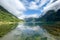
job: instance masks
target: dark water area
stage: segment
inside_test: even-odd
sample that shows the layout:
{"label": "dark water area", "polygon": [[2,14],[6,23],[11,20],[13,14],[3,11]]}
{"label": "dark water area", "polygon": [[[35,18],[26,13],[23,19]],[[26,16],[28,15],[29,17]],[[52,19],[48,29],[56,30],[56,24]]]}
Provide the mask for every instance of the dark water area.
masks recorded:
{"label": "dark water area", "polygon": [[[35,23],[35,22],[30,22],[30,23],[28,23],[26,22],[26,23],[16,23],[16,24],[3,24],[3,25],[0,25],[0,27],[2,27],[2,29],[0,28],[0,36],[3,35],[2,37],[0,37],[0,40],[60,40],[60,23],[59,22],[54,24],[53,23]],[[4,25],[4,26],[3,25]],[[2,33],[3,33],[3,34]]]}

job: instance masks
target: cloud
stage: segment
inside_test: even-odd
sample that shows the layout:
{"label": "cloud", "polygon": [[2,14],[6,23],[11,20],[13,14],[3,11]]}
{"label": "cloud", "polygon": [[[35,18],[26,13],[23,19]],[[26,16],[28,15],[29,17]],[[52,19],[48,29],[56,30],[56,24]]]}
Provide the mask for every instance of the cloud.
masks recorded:
{"label": "cloud", "polygon": [[37,18],[39,17],[37,13],[33,14],[27,16],[26,14],[26,18],[32,17]]}
{"label": "cloud", "polygon": [[[31,17],[37,17],[38,13],[34,13],[31,15],[24,15],[24,11],[29,10],[38,10],[43,12],[44,9],[51,4],[54,0],[38,0],[30,1],[30,2],[27,0],[0,0],[0,5],[2,6],[11,13],[18,17],[19,18],[23,19],[24,18],[26,17],[24,16]],[[42,10],[41,11],[41,9],[42,9]]]}
{"label": "cloud", "polygon": [[34,18],[38,18],[39,17],[37,13],[29,15],[24,15],[24,14],[21,16],[17,18],[20,18],[21,19],[33,17]]}
{"label": "cloud", "polygon": [[33,10],[38,9],[38,5],[35,4],[37,3],[32,1],[29,6],[28,8],[31,9],[35,9]]}
{"label": "cloud", "polygon": [[31,1],[27,0],[22,0],[22,1],[28,10],[29,9],[35,10],[39,8],[38,5],[35,4],[39,2],[39,0],[31,0],[33,1],[29,0]]}
{"label": "cloud", "polygon": [[22,15],[17,18],[22,19],[27,18],[25,16],[27,15],[22,14],[24,15]]}
{"label": "cloud", "polygon": [[21,16],[26,9],[24,5],[21,1],[17,0],[0,0],[0,5],[2,6],[11,13],[18,17]]}
{"label": "cloud", "polygon": [[[58,11],[56,10],[60,9],[60,0],[57,0],[57,1],[44,8],[43,12],[44,10],[44,13],[48,11],[49,10],[53,10]],[[47,9],[47,10],[46,11],[46,9]]]}
{"label": "cloud", "polygon": [[[29,4],[28,8],[34,10],[41,9],[45,9],[43,8],[51,4],[54,0],[34,0],[36,1],[31,1]],[[38,2],[38,6],[37,4]]]}

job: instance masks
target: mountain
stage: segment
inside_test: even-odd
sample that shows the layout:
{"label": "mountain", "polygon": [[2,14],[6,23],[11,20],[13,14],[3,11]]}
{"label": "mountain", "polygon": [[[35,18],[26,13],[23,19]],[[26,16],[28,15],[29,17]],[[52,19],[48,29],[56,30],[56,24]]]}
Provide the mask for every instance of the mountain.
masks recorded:
{"label": "mountain", "polygon": [[49,22],[54,21],[52,22],[59,21],[60,21],[60,7],[59,3],[60,5],[60,0],[57,0],[57,1],[46,7],[43,11],[43,12],[42,16],[37,19],[38,21]]}
{"label": "mountain", "polygon": [[32,21],[38,22],[42,21],[43,22],[55,22],[60,21],[60,9],[56,10],[58,11],[50,10],[45,13],[46,14],[41,17],[37,18],[27,18],[25,19],[27,23],[28,22],[34,22]]}
{"label": "mountain", "polygon": [[60,9],[56,10],[58,11],[51,10],[47,11],[45,15],[41,17],[40,16],[37,20],[39,21],[48,22],[53,22],[60,21]]}
{"label": "mountain", "polygon": [[29,18],[25,18],[25,21],[28,22],[36,22],[34,21],[38,18],[30,17]]}
{"label": "mountain", "polygon": [[51,10],[55,10],[56,12],[59,8],[60,10],[60,0],[58,0],[53,3],[44,8],[44,9],[43,12],[44,10],[43,16],[47,11]]}
{"label": "mountain", "polygon": [[17,22],[21,20],[17,18],[17,17],[10,13],[1,6],[0,7],[0,22]]}
{"label": "mountain", "polygon": [[[55,2],[48,6],[43,10],[43,14],[39,16],[41,17],[34,19],[36,23],[37,22],[42,22],[40,21],[45,22],[53,22],[60,21],[60,0],[56,1],[57,0],[54,0]],[[28,18],[30,19],[26,19],[26,21],[30,21],[29,22],[33,20],[32,18]]]}

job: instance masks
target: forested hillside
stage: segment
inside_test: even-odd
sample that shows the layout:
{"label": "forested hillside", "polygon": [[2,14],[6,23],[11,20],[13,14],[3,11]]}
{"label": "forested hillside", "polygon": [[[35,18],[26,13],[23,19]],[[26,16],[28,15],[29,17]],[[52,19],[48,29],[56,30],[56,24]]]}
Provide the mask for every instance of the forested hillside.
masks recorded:
{"label": "forested hillside", "polygon": [[52,10],[47,11],[45,15],[41,17],[40,16],[37,20],[39,21],[48,22],[55,22],[60,21],[60,9],[56,11]]}
{"label": "forested hillside", "polygon": [[1,6],[0,7],[0,22],[17,22],[21,20],[17,18],[17,17],[10,13]]}

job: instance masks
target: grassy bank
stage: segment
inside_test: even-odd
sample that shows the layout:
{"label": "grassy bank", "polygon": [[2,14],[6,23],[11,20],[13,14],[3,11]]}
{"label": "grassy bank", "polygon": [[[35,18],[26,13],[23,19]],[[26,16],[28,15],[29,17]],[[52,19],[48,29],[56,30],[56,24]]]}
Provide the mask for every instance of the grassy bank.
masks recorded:
{"label": "grassy bank", "polygon": [[15,23],[19,22],[23,22],[23,20],[19,19],[14,15],[9,12],[1,6],[0,7],[0,37],[4,36],[6,34],[13,29],[16,28],[17,24]]}
{"label": "grassy bank", "polygon": [[0,37],[2,37],[10,31],[15,28],[16,28],[17,24],[15,23],[10,23],[6,24],[8,23],[4,24],[5,23],[1,24],[0,25]]}
{"label": "grassy bank", "polygon": [[19,19],[14,15],[9,12],[1,6],[0,7],[0,22],[15,22],[24,21],[20,19]]}

